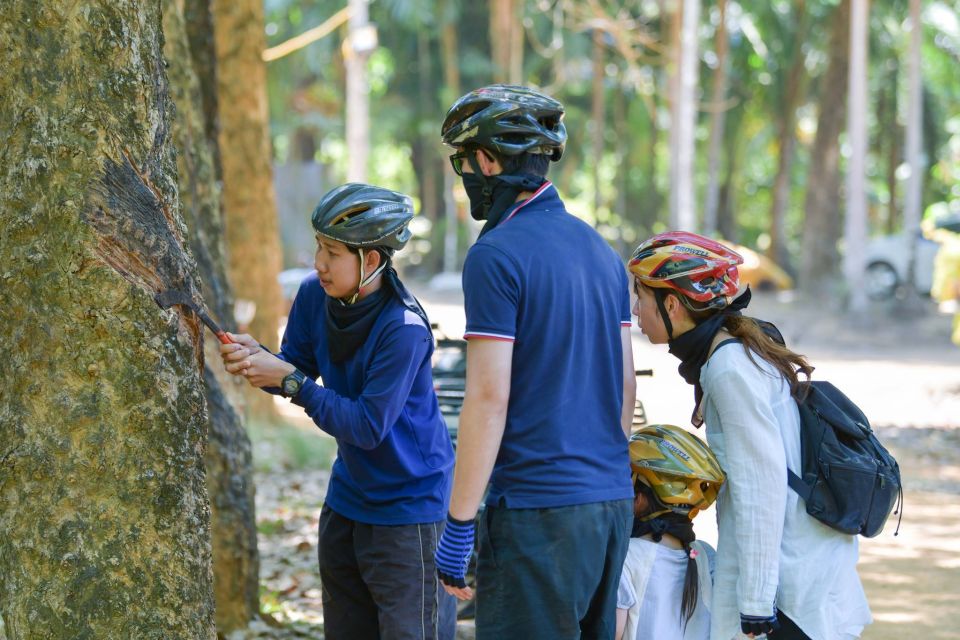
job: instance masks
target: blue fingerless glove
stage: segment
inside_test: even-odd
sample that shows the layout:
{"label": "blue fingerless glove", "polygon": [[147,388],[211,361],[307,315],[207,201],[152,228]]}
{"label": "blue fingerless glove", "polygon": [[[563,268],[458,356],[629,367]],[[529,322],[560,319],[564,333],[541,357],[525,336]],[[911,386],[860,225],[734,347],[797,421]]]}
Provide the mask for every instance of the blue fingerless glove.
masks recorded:
{"label": "blue fingerless glove", "polygon": [[776,614],[768,617],[745,615],[741,613],[740,616],[742,634],[748,635],[752,634],[756,636],[773,632],[779,629],[780,627]]}
{"label": "blue fingerless glove", "polygon": [[442,582],[449,586],[463,588],[467,586],[465,580],[466,570],[473,551],[475,535],[475,525],[473,521],[458,521],[448,514],[445,528],[438,543],[435,555],[435,561],[438,575]]}

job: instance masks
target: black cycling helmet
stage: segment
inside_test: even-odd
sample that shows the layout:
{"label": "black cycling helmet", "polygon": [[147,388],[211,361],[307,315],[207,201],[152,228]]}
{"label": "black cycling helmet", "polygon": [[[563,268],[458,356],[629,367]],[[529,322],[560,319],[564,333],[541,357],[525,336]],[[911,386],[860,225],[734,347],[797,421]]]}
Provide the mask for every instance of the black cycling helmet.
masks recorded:
{"label": "black cycling helmet", "polygon": [[[361,183],[347,183],[330,191],[320,200],[311,217],[311,222],[318,235],[357,249],[360,256],[359,264],[360,278],[357,290],[350,296],[340,300],[344,304],[352,304],[357,301],[363,289],[390,265],[389,257],[397,250],[402,249],[411,237],[408,225],[414,214],[412,199],[406,195],[383,188]],[[364,249],[374,249],[385,256],[375,270],[369,274],[364,274]]]}
{"label": "black cycling helmet", "polygon": [[526,87],[497,84],[474,90],[457,100],[449,110],[442,125],[441,134],[443,143],[453,147],[479,146],[493,151],[504,156],[515,156],[523,153],[546,154],[555,162],[561,158],[566,140],[566,129],[563,123],[564,109],[560,102]]}
{"label": "black cycling helmet", "polygon": [[311,216],[312,224],[318,234],[354,248],[379,248],[389,255],[405,246],[412,235],[407,226],[414,215],[413,203],[409,196],[383,188],[361,183],[349,183],[329,191],[319,202]]}

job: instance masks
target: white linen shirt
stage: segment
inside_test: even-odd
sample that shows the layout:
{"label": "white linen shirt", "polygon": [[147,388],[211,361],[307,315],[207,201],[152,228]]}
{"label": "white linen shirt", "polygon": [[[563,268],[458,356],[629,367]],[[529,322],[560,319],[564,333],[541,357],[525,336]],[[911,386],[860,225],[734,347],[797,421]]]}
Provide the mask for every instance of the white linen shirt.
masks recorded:
{"label": "white linen shirt", "polygon": [[740,636],[739,614],[770,616],[778,607],[813,640],[855,639],[872,619],[857,572],[858,546],[857,537],[837,532],[807,514],[803,501],[787,485],[787,466],[796,471],[800,468],[799,412],[788,385],[772,365],[756,356],[756,366],[739,342],[718,347],[701,370],[702,408],[707,440],[728,477],[717,500],[718,536],[717,561],[713,594],[711,640],[729,640]]}

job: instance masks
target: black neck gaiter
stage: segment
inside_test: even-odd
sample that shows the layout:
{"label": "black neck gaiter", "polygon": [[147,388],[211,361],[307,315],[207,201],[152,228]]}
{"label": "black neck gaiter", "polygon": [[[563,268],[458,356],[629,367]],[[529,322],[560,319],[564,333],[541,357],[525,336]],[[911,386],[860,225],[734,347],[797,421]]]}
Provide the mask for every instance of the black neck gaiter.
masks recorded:
{"label": "black neck gaiter", "polygon": [[643,520],[639,517],[635,517],[630,537],[641,537],[650,533],[653,542],[660,542],[664,534],[669,534],[675,537],[686,546],[696,539],[691,520],[687,517],[673,512],[669,512],[648,520]]}
{"label": "black neck gaiter", "polygon": [[703,392],[700,383],[700,373],[710,354],[710,348],[716,335],[722,328],[728,317],[741,314],[741,310],[747,307],[751,298],[749,286],[746,291],[731,302],[729,306],[705,319],[692,329],[669,341],[669,352],[681,360],[678,371],[686,382],[694,386],[695,398],[695,406],[691,422],[698,428],[703,424],[698,411]]}
{"label": "black neck gaiter", "polygon": [[328,297],[326,301],[326,320],[329,353],[332,362],[341,363],[351,357],[364,342],[377,318],[389,300],[389,293],[382,287],[353,304],[345,305],[336,299]]}
{"label": "black neck gaiter", "polygon": [[477,220],[487,221],[479,233],[480,238],[499,224],[506,213],[512,208],[520,194],[527,191],[537,191],[546,181],[545,177],[528,174],[484,176],[475,158],[471,155],[468,160],[475,173],[464,173],[462,176],[464,187],[471,204],[471,216]]}
{"label": "black neck gaiter", "polygon": [[328,336],[328,348],[332,362],[340,363],[350,358],[366,340],[373,325],[392,296],[396,296],[405,307],[419,316],[429,330],[431,325],[428,316],[419,302],[401,282],[396,271],[391,265],[384,269],[381,288],[352,305],[344,305],[339,301],[328,297],[326,307],[326,321]]}

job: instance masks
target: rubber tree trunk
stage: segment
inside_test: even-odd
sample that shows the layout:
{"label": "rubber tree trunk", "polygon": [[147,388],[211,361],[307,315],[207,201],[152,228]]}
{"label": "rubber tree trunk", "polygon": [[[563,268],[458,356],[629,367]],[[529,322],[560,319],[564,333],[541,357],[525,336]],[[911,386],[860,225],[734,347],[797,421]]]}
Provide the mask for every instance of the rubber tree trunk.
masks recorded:
{"label": "rubber tree trunk", "polygon": [[778,148],[778,157],[777,168],[772,192],[770,237],[771,241],[767,254],[780,266],[792,272],[787,243],[786,218],[790,203],[792,170],[796,140],[796,113],[804,94],[806,77],[804,44],[809,24],[805,0],[795,0],[792,11],[797,20],[797,27],[792,40],[790,64],[784,81],[776,121]]}
{"label": "rubber tree trunk", "polygon": [[493,67],[492,71],[494,81],[499,83],[522,84],[523,48],[524,39],[523,16],[523,3],[516,0],[492,0],[490,7],[490,15],[489,34]]}
{"label": "rubber tree trunk", "polygon": [[[226,261],[223,246],[223,225],[216,155],[216,125],[206,121],[216,110],[206,113],[201,78],[194,65],[198,61],[208,83],[215,78],[212,39],[188,38],[185,15],[202,23],[211,24],[208,0],[191,0],[189,11],[183,0],[163,0],[164,49],[177,116],[173,124],[173,135],[177,148],[179,183],[184,215],[190,234],[190,246],[198,264],[204,298],[211,311],[225,326],[232,327],[232,295],[226,273]],[[211,524],[217,629],[223,633],[245,627],[259,611],[257,547],[251,445],[238,414],[226,394],[236,384],[220,365],[219,344],[211,332],[205,332],[204,384],[208,401],[208,445],[206,453],[206,476],[211,508]],[[206,50],[192,53],[194,46]]]}
{"label": "rubber tree trunk", "polygon": [[[441,93],[444,108],[449,107],[461,94],[458,49],[458,39],[456,25],[455,3],[451,0],[442,0],[439,6],[442,22],[440,37],[444,87]],[[443,197],[445,222],[443,266],[443,272],[454,272],[459,266],[458,248],[460,224],[454,190],[460,179],[454,173],[446,158],[442,158],[444,196]]]}
{"label": "rubber tree trunk", "polygon": [[[906,156],[910,171],[906,186],[904,204],[904,229],[910,239],[920,234],[920,223],[922,215],[922,194],[925,169],[922,151],[923,121],[922,66],[922,35],[921,4],[920,0],[910,0],[909,8],[911,29],[907,63],[908,75],[908,100],[906,138]],[[913,294],[916,290],[917,243],[910,241],[908,245],[908,266],[906,283]]]}
{"label": "rubber tree trunk", "polygon": [[604,197],[600,174],[600,170],[605,148],[606,115],[605,72],[606,53],[604,44],[605,32],[600,29],[594,29],[592,36],[592,54],[591,139],[591,156],[590,163],[592,176],[593,196],[593,216],[598,216],[601,208],[604,204]]}
{"label": "rubber tree trunk", "polygon": [[864,250],[867,237],[867,188],[866,183],[868,136],[866,119],[862,116],[867,111],[868,89],[868,33],[870,0],[852,0],[851,27],[849,38],[850,58],[847,135],[851,151],[847,171],[847,205],[844,228],[845,247],[843,269],[847,285],[848,310],[858,317],[867,310],[868,302],[865,288],[859,285],[864,273],[866,256]]}
{"label": "rubber tree trunk", "polygon": [[673,86],[675,90],[671,107],[671,170],[670,221],[672,229],[696,231],[697,221],[694,182],[695,130],[697,122],[697,98],[696,94],[699,72],[699,51],[697,34],[700,12],[700,0],[680,0],[677,4],[677,13],[673,19],[679,21],[679,33],[675,40],[676,79]]}
{"label": "rubber tree trunk", "polygon": [[850,0],[842,0],[832,18],[829,46],[830,59],[825,75],[821,80],[821,94],[817,129],[811,156],[805,203],[805,213],[800,271],[800,286],[806,292],[812,294],[823,293],[828,287],[830,276],[836,274],[839,264],[837,241],[841,232],[841,211],[839,203],[840,164],[839,159],[839,136],[845,124],[849,54]]}
{"label": "rubber tree trunk", "polygon": [[728,63],[729,41],[726,20],[727,0],[718,0],[718,21],[715,38],[717,62],[713,79],[712,96],[712,111],[710,117],[710,132],[707,165],[707,185],[704,198],[703,231],[706,236],[713,236],[717,230],[717,218],[720,184],[721,153],[723,145],[726,114],[727,108],[723,105],[726,99],[728,80]]}
{"label": "rubber tree trunk", "polygon": [[0,129],[4,169],[0,176],[0,344],[5,364],[0,374],[0,604],[8,638],[80,639],[119,638],[215,638],[208,504],[204,477],[205,411],[199,364],[202,338],[195,317],[179,308],[161,312],[152,296],[171,286],[196,294],[198,284],[180,212],[170,134],[171,106],[163,63],[160,3],[123,0],[36,3],[31,0],[10,0],[0,14]]}
{"label": "rubber tree trunk", "polygon": [[[223,203],[230,278],[236,298],[254,302],[256,311],[248,327],[249,333],[270,349],[276,350],[278,343],[278,326],[282,302],[277,276],[282,265],[268,129],[265,67],[261,57],[265,44],[262,0],[214,0],[211,4],[215,26],[217,93],[220,120],[219,143],[223,174]],[[269,420],[274,415],[272,397],[252,388],[246,396],[252,417]]]}
{"label": "rubber tree trunk", "polygon": [[367,65],[371,50],[363,42],[365,34],[369,34],[370,25],[368,20],[369,8],[369,0],[349,0],[350,13],[349,22],[349,37],[344,48],[346,72],[346,102],[345,107],[346,143],[349,150],[347,161],[347,182],[367,182],[370,147],[369,84]]}

